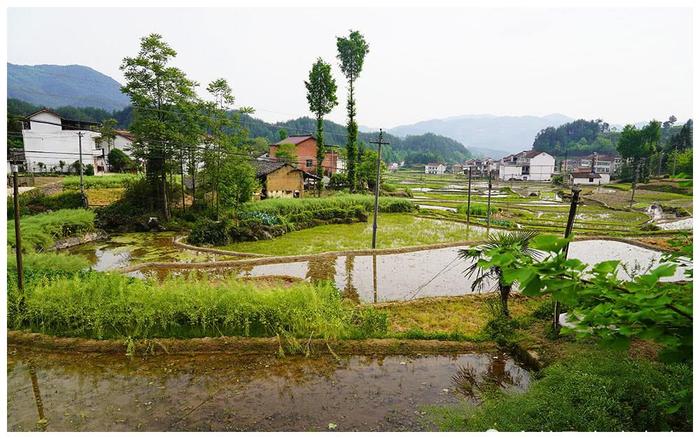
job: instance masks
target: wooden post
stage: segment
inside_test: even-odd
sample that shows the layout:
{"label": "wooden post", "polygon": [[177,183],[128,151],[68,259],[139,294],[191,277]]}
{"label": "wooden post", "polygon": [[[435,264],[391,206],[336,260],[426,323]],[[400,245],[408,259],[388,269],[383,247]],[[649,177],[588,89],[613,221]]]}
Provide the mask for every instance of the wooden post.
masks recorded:
{"label": "wooden post", "polygon": [[488,185],[487,208],[487,237],[490,233],[491,215],[491,202],[492,180],[492,173],[489,169],[488,176]]}
{"label": "wooden post", "polygon": [[378,145],[377,158],[376,179],[374,191],[375,192],[374,209],[373,224],[372,245],[372,249],[376,248],[377,221],[378,213],[378,203],[381,173],[381,150],[383,144],[390,144],[387,142],[383,142],[383,131],[384,130],[380,129],[378,141],[372,142],[368,142],[370,143]]}
{"label": "wooden post", "polygon": [[470,211],[471,199],[472,173],[472,169],[470,165],[468,168],[468,186],[467,219],[467,238],[469,237],[470,227]]}
{"label": "wooden post", "polygon": [[[568,238],[572,234],[577,207],[579,201],[581,189],[576,186],[572,186],[572,199],[569,214],[565,231],[564,238]],[[559,324],[560,306],[559,302],[555,301],[553,317],[553,325],[554,333],[558,335],[560,327]],[[567,243],[564,249],[565,258],[568,256],[569,244]]]}
{"label": "wooden post", "polygon": [[12,166],[13,182],[14,213],[15,231],[15,239],[16,259],[18,279],[18,288],[23,291],[24,283],[23,268],[22,245],[21,238],[20,215],[19,193],[18,188],[18,165],[14,164]]}

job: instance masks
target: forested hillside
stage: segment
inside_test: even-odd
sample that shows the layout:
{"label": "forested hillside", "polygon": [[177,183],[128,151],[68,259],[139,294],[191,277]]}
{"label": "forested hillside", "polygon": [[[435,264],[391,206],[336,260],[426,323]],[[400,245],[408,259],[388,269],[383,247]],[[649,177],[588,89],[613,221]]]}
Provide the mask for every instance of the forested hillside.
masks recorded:
{"label": "forested hillside", "polygon": [[120,91],[121,85],[112,78],[86,66],[78,65],[19,65],[7,63],[7,85],[8,97],[17,99],[34,104],[55,107],[82,105],[104,109],[109,111],[122,109],[129,104],[129,98]]}
{"label": "forested hillside", "polygon": [[[421,135],[408,136],[404,139],[385,133],[384,140],[391,144],[383,147],[382,155],[385,161],[394,162],[405,161],[410,164],[419,164],[433,162],[460,162],[472,156],[470,152],[460,143],[450,138],[430,133]],[[264,138],[269,144],[280,140],[280,131],[284,130],[288,135],[314,133],[316,128],[315,120],[305,117],[272,124],[247,115],[241,115],[241,125],[248,130],[250,138]],[[60,116],[69,119],[98,122],[112,118],[117,120],[117,127],[127,129],[131,123],[132,111],[131,107],[111,112],[99,108],[65,106],[53,108]],[[17,120],[44,107],[14,99],[8,99],[8,131],[17,132],[22,129]],[[325,121],[325,144],[344,146],[347,132],[345,127],[330,121]],[[378,132],[359,132],[359,140],[367,149],[377,149],[369,142],[378,139]],[[261,141],[257,141],[259,151],[260,149]]]}
{"label": "forested hillside", "polygon": [[[587,121],[582,118],[557,127],[549,127],[542,130],[537,134],[533,143],[533,150],[546,152],[555,156],[577,156],[586,155],[596,152],[606,154],[616,154],[617,146],[620,135],[620,131],[601,119]],[[674,125],[677,119],[673,116],[661,125],[660,145],[668,145],[672,136],[679,134],[683,127],[679,125]]]}

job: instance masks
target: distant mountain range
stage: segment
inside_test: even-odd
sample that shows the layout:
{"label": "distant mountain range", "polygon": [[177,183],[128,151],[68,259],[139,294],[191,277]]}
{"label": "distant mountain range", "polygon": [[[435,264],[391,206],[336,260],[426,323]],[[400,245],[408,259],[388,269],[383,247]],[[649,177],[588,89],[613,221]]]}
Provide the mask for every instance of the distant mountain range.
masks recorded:
{"label": "distant mountain range", "polygon": [[540,117],[534,116],[498,116],[486,114],[467,115],[423,121],[408,125],[398,126],[387,131],[398,136],[415,135],[430,132],[452,138],[460,142],[475,153],[496,158],[515,152],[530,149],[535,136],[540,130],[550,126],[557,127],[574,119],[561,114],[552,114]]}
{"label": "distant mountain range", "polygon": [[8,98],[13,98],[34,104],[55,108],[68,106],[81,107],[94,107],[110,111],[122,109],[130,104],[129,98],[120,91],[121,85],[112,78],[86,66],[78,65],[68,65],[64,66],[56,65],[19,65],[7,63],[7,81]]}

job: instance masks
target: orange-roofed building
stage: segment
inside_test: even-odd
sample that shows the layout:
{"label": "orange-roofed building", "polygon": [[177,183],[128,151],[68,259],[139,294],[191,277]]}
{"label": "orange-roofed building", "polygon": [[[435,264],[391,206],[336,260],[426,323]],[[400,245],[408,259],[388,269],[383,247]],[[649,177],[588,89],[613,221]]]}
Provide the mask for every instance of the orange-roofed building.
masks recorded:
{"label": "orange-roofed building", "polygon": [[[290,136],[278,142],[271,144],[269,155],[272,158],[276,158],[278,149],[281,145],[287,144],[291,144],[295,146],[295,152],[298,160],[293,165],[299,169],[312,174],[316,174],[317,157],[316,159],[317,145],[317,139],[312,135],[300,135],[298,136]],[[339,153],[336,149],[327,147],[324,159],[322,163],[324,174],[329,176],[345,169],[344,162],[340,157]]]}

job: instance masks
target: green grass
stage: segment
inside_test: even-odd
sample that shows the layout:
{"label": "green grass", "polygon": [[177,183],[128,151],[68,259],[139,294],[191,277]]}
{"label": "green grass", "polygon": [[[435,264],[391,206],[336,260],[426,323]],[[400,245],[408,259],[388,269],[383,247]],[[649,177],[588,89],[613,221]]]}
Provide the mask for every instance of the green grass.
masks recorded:
{"label": "green grass", "polygon": [[[122,188],[127,181],[135,181],[142,177],[135,174],[112,174],[100,176],[96,175],[83,177],[83,184],[84,188],[89,189]],[[64,189],[79,189],[80,185],[80,176],[67,176],[62,179]]]}
{"label": "green grass", "polygon": [[[338,195],[329,197],[315,198],[303,198],[267,199],[262,201],[246,203],[243,207],[243,211],[248,212],[258,212],[278,216],[289,216],[295,214],[332,208],[346,209],[353,206],[361,206],[367,211],[372,211],[374,204],[374,197],[369,195],[352,194],[354,195]],[[383,212],[409,212],[415,210],[415,206],[407,198],[379,197],[379,209]]]}
{"label": "green grass", "polygon": [[[482,381],[475,386],[482,389],[483,404],[476,406],[459,406],[432,408],[430,413],[442,431],[484,431],[491,429],[508,431],[692,431],[692,402],[686,394],[692,390],[692,368],[688,365],[663,365],[646,360],[631,360],[622,352],[601,352],[589,356],[585,351],[575,358],[554,364],[543,371],[543,377],[535,381],[525,393],[519,394],[510,393],[504,394]],[[461,380],[467,391],[475,390],[472,380]]]}
{"label": "green grass", "polygon": [[267,336],[331,338],[357,338],[383,335],[386,331],[386,317],[376,310],[359,308],[342,300],[339,292],[331,284],[315,284],[300,282],[289,284],[268,284],[261,286],[229,277],[217,282],[209,282],[205,279],[167,279],[161,283],[131,278],[119,273],[86,272],[81,274],[38,282],[21,292],[14,288],[9,289],[8,325],[14,329],[27,329],[52,335],[94,338],[210,337],[223,336]]}
{"label": "green grass", "polygon": [[[95,230],[94,222],[95,216],[93,211],[82,209],[64,209],[57,211],[21,218],[20,225],[22,236],[22,246],[24,251],[39,251],[46,250],[53,246],[56,240],[70,236],[83,234]],[[7,222],[7,230],[8,244],[15,247],[14,219]]]}
{"label": "green grass", "polygon": [[[274,255],[310,254],[328,251],[336,251],[371,248],[372,216],[367,223],[339,224],[320,226],[288,233],[280,237],[270,240],[242,242],[228,245],[224,248],[237,251]],[[408,214],[380,214],[378,219],[377,248],[390,248],[467,240],[466,225],[454,222],[418,218]],[[480,235],[472,229],[469,239],[478,239]]]}

